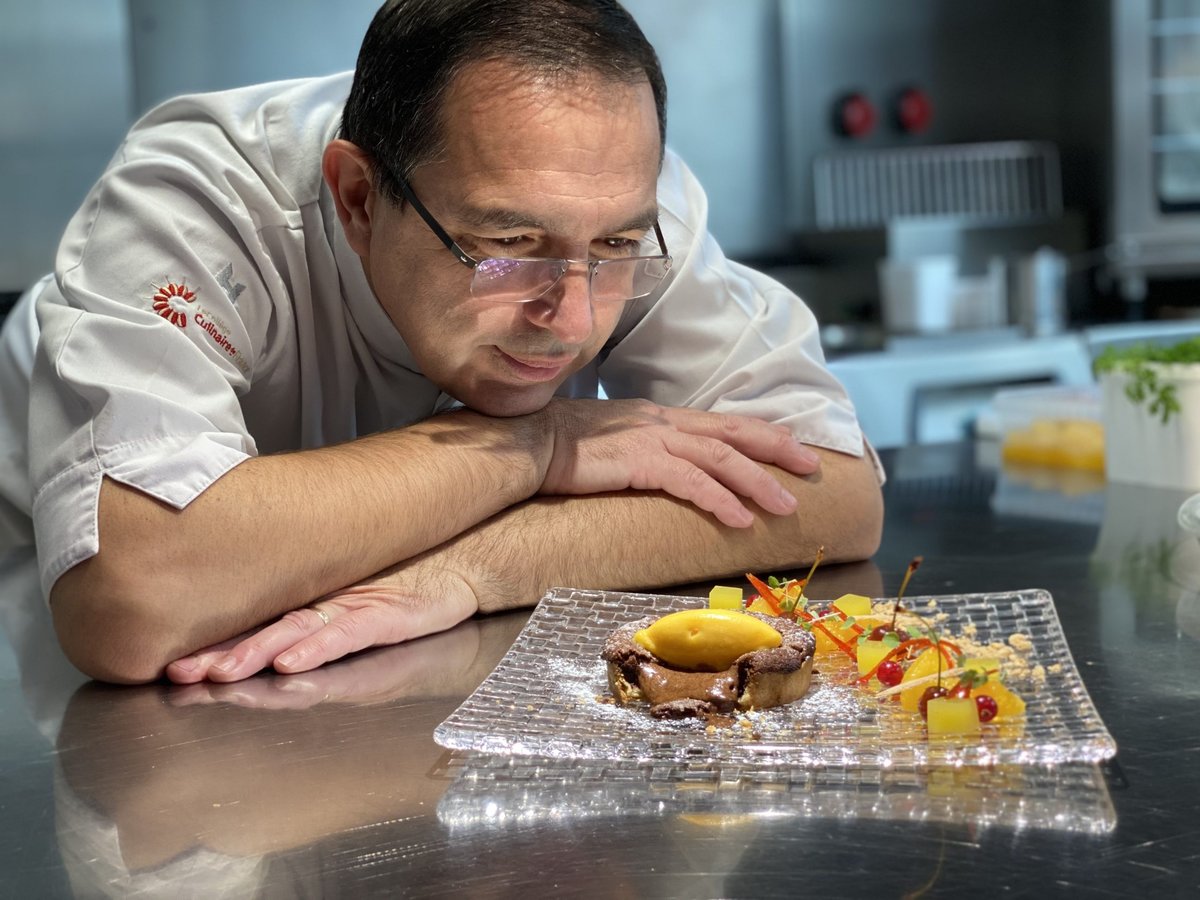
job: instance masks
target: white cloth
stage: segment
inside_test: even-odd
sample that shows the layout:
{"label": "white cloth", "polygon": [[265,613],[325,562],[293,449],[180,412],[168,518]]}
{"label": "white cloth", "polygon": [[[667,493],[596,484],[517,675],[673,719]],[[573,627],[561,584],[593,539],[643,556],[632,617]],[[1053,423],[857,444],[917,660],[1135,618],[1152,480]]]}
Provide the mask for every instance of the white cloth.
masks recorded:
{"label": "white cloth", "polygon": [[[64,234],[53,278],[35,304],[41,333],[32,374],[29,425],[14,421],[7,437],[28,461],[28,485],[0,485],[9,502],[32,514],[45,592],[61,573],[98,551],[97,502],[104,474],[181,509],[229,469],[253,454],[317,447],[420,420],[455,403],[419,372],[405,344],[376,300],[344,235],[320,173],[321,150],[336,133],[350,78],[348,73],[178,98],[155,109],[135,125]],[[727,260],[706,230],[706,198],[691,172],[668,150],[659,184],[662,229],[676,263],[668,287],[657,296],[628,304],[617,330],[596,361],[560,389],[565,396],[594,395],[599,385],[609,397],[644,397],[666,405],[721,410],[788,424],[804,442],[856,455],[867,452],[851,403],[824,363],[814,316],[797,297],[767,277]],[[28,316],[18,310],[12,331],[30,326]]]}

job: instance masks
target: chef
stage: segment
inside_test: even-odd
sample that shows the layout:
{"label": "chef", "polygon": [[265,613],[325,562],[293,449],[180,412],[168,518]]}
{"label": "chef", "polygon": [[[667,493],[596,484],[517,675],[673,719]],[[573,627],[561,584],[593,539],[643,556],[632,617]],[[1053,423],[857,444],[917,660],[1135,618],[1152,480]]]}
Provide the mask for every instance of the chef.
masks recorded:
{"label": "chef", "polygon": [[0,513],[9,541],[36,539],[41,579],[63,650],[87,675],[116,682],[238,680],[265,668],[300,673],[355,651],[442,631],[473,615],[534,603],[550,585],[638,589],[803,563],[823,545],[827,561],[869,557],[881,538],[881,473],[844,391],[825,368],[812,312],[782,285],[725,258],[706,229],[706,198],[690,171],[664,144],[666,92],[657,57],[631,17],[613,0],[388,0],[372,20],[354,72],[173,99],[138,121],[66,230],[52,275],[31,289],[5,323],[0,369],[5,379]]}

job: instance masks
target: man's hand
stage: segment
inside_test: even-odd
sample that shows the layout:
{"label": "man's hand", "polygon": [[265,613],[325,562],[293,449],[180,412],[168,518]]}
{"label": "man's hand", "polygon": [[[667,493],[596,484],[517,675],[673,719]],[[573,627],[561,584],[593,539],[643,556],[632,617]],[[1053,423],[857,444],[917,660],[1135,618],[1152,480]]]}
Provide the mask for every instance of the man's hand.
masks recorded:
{"label": "man's hand", "polygon": [[722,523],[734,527],[749,527],[755,516],[743,502],[744,498],[777,515],[788,515],[796,510],[796,499],[760,463],[773,464],[796,475],[810,475],[820,468],[820,457],[797,441],[787,428],[750,418],[682,408],[665,408],[645,400],[556,400],[544,411],[553,423],[554,451],[539,493],[546,494],[586,494],[626,490],[661,490],[715,515]]}
{"label": "man's hand", "polygon": [[494,666],[507,644],[500,648],[486,647],[481,655],[484,629],[479,619],[470,619],[451,629],[401,644],[367,651],[348,659],[304,673],[250,679],[234,683],[200,682],[174,686],[165,698],[171,706],[229,704],[258,709],[305,709],[322,704],[336,703],[371,704],[402,698],[426,699],[470,693]]}
{"label": "man's hand", "polygon": [[395,644],[449,629],[477,612],[479,603],[469,582],[444,567],[423,567],[420,557],[363,582],[332,593],[309,605],[287,613],[267,626],[210,647],[168,665],[166,674],[175,683],[190,684],[205,680],[228,682],[240,681],[270,666],[282,674],[303,673],[358,651],[377,646]]}

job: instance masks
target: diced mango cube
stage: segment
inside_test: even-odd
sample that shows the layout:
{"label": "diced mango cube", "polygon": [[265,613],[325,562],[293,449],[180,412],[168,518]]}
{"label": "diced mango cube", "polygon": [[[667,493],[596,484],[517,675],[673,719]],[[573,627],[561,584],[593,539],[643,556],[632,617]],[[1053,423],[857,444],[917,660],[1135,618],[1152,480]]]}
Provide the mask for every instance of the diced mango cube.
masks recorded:
{"label": "diced mango cube", "polygon": [[855,643],[857,654],[857,665],[859,674],[864,675],[871,671],[894,649],[893,645],[881,640],[868,640]]}
{"label": "diced mango cube", "polygon": [[855,594],[844,594],[832,603],[833,607],[850,617],[854,617],[870,615],[872,611],[872,603],[870,598]]}
{"label": "diced mango cube", "polygon": [[715,609],[726,609],[741,610],[743,606],[743,590],[739,587],[718,585],[711,588],[709,596],[709,607]]}
{"label": "diced mango cube", "polygon": [[960,698],[942,697],[930,699],[927,704],[927,730],[929,735],[968,735],[979,734],[980,724],[974,698]]}

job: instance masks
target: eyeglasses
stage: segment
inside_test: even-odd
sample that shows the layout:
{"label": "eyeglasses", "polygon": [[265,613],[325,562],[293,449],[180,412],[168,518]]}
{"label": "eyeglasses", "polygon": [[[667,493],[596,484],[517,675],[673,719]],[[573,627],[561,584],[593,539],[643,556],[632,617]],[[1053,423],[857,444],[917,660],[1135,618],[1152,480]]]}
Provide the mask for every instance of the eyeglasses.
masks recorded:
{"label": "eyeglasses", "polygon": [[658,221],[654,222],[654,232],[663,254],[596,260],[581,260],[557,258],[514,258],[492,257],[476,259],[467,254],[450,236],[420,201],[404,179],[397,179],[402,194],[445,246],[464,265],[474,270],[471,286],[472,297],[490,301],[523,303],[538,299],[551,290],[574,264],[587,266],[590,297],[594,301],[613,302],[634,300],[647,296],[659,286],[671,269],[672,263]]}

